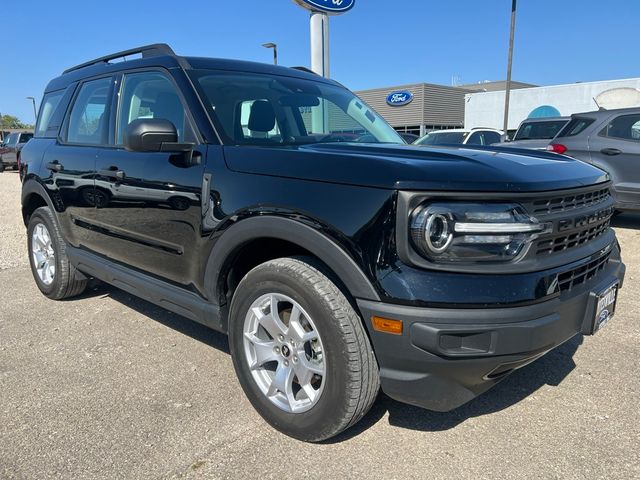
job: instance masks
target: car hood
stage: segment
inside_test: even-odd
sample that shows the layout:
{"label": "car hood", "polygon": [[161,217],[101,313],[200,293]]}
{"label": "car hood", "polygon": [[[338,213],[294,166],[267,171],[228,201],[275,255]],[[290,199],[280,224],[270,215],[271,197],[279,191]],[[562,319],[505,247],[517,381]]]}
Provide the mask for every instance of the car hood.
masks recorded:
{"label": "car hood", "polygon": [[607,181],[609,177],[604,171],[577,160],[552,153],[505,148],[481,147],[417,147],[400,145],[344,143],[333,143],[291,147],[254,147],[240,146],[224,148],[226,162],[230,169],[239,172],[381,188],[415,190],[504,191],[539,191],[575,188]]}

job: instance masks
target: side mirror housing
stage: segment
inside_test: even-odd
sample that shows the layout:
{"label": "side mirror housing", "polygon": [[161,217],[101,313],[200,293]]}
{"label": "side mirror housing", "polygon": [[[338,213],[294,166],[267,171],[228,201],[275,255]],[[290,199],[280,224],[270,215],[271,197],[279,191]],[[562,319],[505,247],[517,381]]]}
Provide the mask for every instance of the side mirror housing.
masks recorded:
{"label": "side mirror housing", "polygon": [[124,134],[124,146],[128,151],[145,152],[187,152],[192,150],[194,145],[190,143],[177,143],[178,137],[176,128],[171,121],[164,119],[149,119],[142,118],[132,121],[127,127]]}

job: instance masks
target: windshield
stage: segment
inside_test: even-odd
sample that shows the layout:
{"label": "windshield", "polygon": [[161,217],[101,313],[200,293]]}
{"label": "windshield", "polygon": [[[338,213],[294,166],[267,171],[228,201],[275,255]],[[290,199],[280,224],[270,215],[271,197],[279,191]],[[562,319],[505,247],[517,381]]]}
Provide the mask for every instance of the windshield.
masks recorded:
{"label": "windshield", "polygon": [[561,130],[563,126],[567,124],[567,120],[555,120],[557,121],[533,122],[525,122],[521,124],[515,136],[514,140],[551,139],[555,137],[557,133]]}
{"label": "windshield", "polygon": [[415,142],[415,145],[437,145],[458,144],[462,144],[469,132],[431,132],[426,135],[420,139]]}
{"label": "windshield", "polygon": [[191,73],[220,134],[225,142],[237,145],[252,145],[271,146],[339,142],[390,143],[405,144],[401,137],[376,113],[349,90],[331,84],[284,76],[265,75],[254,73],[231,73],[200,70]]}

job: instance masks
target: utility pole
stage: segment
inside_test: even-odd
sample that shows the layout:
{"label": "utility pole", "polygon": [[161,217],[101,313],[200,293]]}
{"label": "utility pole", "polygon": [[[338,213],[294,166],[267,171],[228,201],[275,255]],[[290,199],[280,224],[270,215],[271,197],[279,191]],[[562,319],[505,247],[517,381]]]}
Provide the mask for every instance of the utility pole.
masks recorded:
{"label": "utility pole", "polygon": [[507,76],[506,80],[505,99],[504,124],[503,129],[504,132],[503,137],[503,142],[507,137],[510,99],[511,87],[512,65],[513,52],[515,29],[517,0],[512,0],[511,18],[510,35],[508,57]]}

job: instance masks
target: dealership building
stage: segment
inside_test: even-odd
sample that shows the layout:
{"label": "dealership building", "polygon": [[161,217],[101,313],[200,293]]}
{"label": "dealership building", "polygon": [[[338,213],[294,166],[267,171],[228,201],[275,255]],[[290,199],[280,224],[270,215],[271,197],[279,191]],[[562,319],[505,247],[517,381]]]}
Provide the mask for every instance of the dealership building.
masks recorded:
{"label": "dealership building", "polygon": [[[510,97],[509,120],[509,130],[515,130],[524,119],[531,118],[568,116],[572,114],[597,110],[601,107],[608,109],[640,106],[640,78],[578,83],[521,89],[513,91]],[[502,129],[504,120],[505,91],[503,90],[465,93],[464,124],[466,128],[487,127]]]}
{"label": "dealership building", "polygon": [[[465,97],[475,92],[487,92],[505,89],[505,81],[497,82],[486,82],[457,86],[449,86],[426,83],[421,83],[380,88],[358,91],[357,95],[375,110],[398,131],[422,135],[429,131],[443,129],[460,128],[464,126],[465,116]],[[530,87],[534,85],[518,82],[512,82],[512,88],[516,89]],[[396,103],[390,100],[394,94],[403,96],[404,101]]]}

